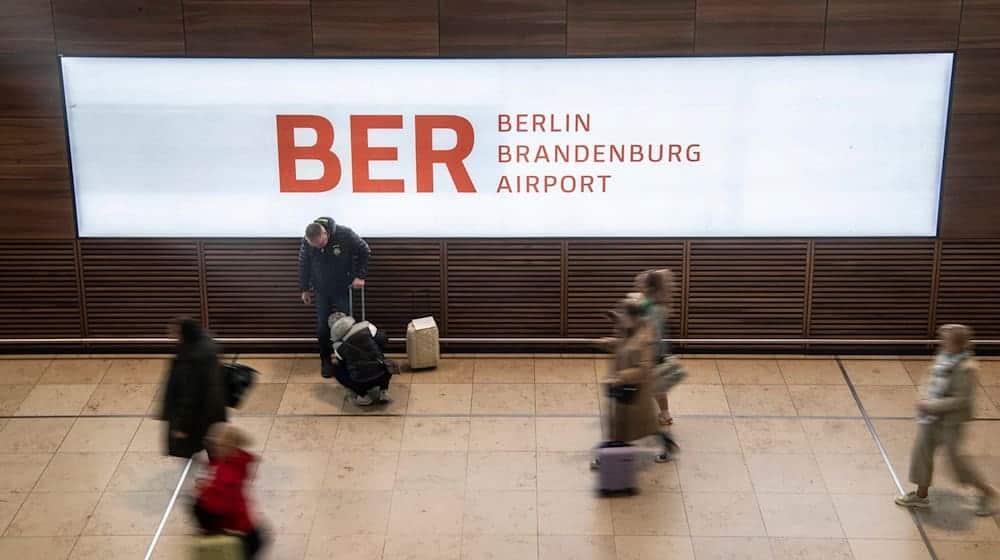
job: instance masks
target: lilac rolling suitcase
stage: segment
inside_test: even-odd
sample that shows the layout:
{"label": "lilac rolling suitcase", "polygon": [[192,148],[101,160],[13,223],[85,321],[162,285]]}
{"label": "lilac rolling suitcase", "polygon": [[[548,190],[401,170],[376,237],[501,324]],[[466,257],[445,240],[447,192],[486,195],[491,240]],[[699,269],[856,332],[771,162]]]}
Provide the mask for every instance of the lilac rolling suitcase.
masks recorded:
{"label": "lilac rolling suitcase", "polygon": [[605,495],[618,493],[633,494],[637,493],[637,473],[639,465],[639,452],[638,448],[623,442],[605,442],[596,450],[598,478],[598,492]]}

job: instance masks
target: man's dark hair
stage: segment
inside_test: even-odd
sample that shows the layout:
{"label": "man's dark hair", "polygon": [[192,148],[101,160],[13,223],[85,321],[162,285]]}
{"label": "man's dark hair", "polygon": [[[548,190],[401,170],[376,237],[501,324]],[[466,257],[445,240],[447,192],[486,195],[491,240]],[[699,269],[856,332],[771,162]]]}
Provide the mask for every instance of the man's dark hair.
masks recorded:
{"label": "man's dark hair", "polygon": [[319,238],[324,230],[323,226],[321,224],[313,222],[306,227],[305,234],[306,239],[313,241]]}

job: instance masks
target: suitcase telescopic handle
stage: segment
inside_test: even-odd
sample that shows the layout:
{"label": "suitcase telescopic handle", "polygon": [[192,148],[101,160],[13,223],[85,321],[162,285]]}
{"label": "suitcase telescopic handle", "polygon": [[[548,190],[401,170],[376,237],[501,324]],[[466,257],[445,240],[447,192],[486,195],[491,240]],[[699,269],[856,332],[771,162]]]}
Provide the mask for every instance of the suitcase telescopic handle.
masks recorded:
{"label": "suitcase telescopic handle", "polygon": [[[366,320],[366,308],[365,287],[360,287],[361,301],[361,320]],[[349,286],[349,313],[353,318],[354,314],[354,291],[353,286]]]}

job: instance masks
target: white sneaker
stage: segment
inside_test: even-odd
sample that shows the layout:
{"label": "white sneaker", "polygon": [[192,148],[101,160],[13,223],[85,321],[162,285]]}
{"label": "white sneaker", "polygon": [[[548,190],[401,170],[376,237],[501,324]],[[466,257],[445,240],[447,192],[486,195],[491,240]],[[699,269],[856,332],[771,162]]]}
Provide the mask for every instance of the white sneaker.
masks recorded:
{"label": "white sneaker", "polygon": [[930,508],[930,501],[928,497],[920,498],[914,490],[902,496],[895,498],[895,503],[900,506],[910,508]]}
{"label": "white sneaker", "polygon": [[975,513],[977,516],[986,517],[992,516],[994,514],[994,510],[992,506],[992,500],[991,496],[981,495],[977,497]]}
{"label": "white sneaker", "polygon": [[378,402],[383,403],[390,403],[393,401],[389,395],[389,390],[380,390],[378,396]]}
{"label": "white sneaker", "polygon": [[374,404],[374,400],[370,396],[366,395],[355,395],[354,399],[354,404],[358,406],[370,406]]}

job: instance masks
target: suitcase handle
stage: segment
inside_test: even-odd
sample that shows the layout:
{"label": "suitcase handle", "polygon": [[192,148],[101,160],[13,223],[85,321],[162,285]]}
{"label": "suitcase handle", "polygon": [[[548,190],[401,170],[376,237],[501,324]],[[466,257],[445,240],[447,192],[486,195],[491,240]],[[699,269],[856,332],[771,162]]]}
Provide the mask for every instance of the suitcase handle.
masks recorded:
{"label": "suitcase handle", "polygon": [[[365,287],[360,288],[361,300],[361,319],[362,321],[366,320],[366,308]],[[354,291],[353,286],[348,286],[349,296],[349,315],[354,316]]]}

